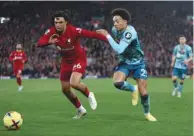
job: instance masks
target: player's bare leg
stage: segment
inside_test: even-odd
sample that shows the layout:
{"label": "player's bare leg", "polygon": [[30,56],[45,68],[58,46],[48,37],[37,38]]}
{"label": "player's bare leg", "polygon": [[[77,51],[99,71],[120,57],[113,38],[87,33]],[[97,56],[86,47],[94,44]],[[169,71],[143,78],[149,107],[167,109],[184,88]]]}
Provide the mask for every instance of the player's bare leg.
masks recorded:
{"label": "player's bare leg", "polygon": [[149,96],[147,92],[147,84],[146,80],[142,79],[137,79],[136,81],[138,85],[139,90],[141,97],[141,103],[143,107],[145,116],[148,121],[156,121],[156,118],[151,115],[150,112],[150,100]]}
{"label": "player's bare leg", "polygon": [[81,92],[83,95],[87,97],[90,105],[93,110],[95,110],[97,107],[97,102],[95,98],[94,93],[89,91],[87,86],[79,81],[81,81],[82,74],[78,72],[73,72],[70,79],[70,83],[71,87]]}
{"label": "player's bare leg", "polygon": [[176,76],[172,76],[172,79],[174,87],[172,92],[172,96],[175,96],[177,92],[178,88],[177,77]]}
{"label": "player's bare leg", "polygon": [[138,98],[139,100],[138,93],[138,89],[137,85],[133,86],[135,85],[132,85],[126,81],[125,81],[127,77],[126,77],[125,73],[118,71],[114,73],[113,78],[114,86],[119,89],[121,90],[130,91],[132,92],[132,105],[136,106],[138,103]]}
{"label": "player's bare leg", "polygon": [[181,98],[182,91],[183,89],[184,79],[182,79],[181,78],[180,83],[177,89],[177,97],[180,98]]}
{"label": "player's bare leg", "polygon": [[17,74],[16,75],[16,80],[19,87],[18,86],[18,91],[22,91],[23,87],[22,85],[21,72],[22,74],[21,70],[18,70]]}
{"label": "player's bare leg", "polygon": [[82,106],[80,101],[77,97],[75,93],[71,90],[70,83],[66,81],[61,81],[61,85],[63,94],[66,95],[66,96],[69,100],[77,109],[77,115],[73,118],[75,119],[79,119],[83,116],[86,115],[86,109]]}

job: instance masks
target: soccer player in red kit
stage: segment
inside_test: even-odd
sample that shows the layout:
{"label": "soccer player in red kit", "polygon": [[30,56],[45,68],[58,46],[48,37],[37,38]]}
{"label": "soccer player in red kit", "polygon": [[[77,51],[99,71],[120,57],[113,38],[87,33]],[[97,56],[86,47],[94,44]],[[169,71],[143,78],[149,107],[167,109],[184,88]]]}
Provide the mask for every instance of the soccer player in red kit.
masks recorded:
{"label": "soccer player in red kit", "polygon": [[82,105],[80,101],[77,97],[75,93],[71,90],[71,87],[79,91],[85,96],[87,97],[90,105],[94,111],[97,107],[97,103],[93,92],[90,92],[88,88],[85,84],[81,83],[81,78],[83,75],[85,71],[85,69],[87,65],[86,58],[87,60],[86,54],[84,50],[80,45],[80,37],[94,38],[100,40],[107,41],[106,37],[100,34],[80,28],[78,28],[70,24],[70,19],[68,13],[64,12],[65,11],[61,11],[56,13],[52,19],[54,26],[47,30],[43,36],[42,35],[38,42],[38,47],[42,47],[50,44],[54,44],[57,48],[62,58],[61,61],[60,75],[61,87],[64,94],[71,102],[77,109],[77,115],[73,118],[75,119],[79,119],[83,116],[86,115],[86,110]]}
{"label": "soccer player in red kit", "polygon": [[16,75],[17,84],[19,85],[18,90],[18,91],[22,91],[23,88],[22,83],[21,75],[24,67],[24,63],[27,61],[27,57],[25,52],[22,50],[22,46],[21,44],[17,44],[16,46],[16,50],[12,52],[11,53],[9,57],[9,59],[12,63],[13,61],[13,70],[15,77]]}

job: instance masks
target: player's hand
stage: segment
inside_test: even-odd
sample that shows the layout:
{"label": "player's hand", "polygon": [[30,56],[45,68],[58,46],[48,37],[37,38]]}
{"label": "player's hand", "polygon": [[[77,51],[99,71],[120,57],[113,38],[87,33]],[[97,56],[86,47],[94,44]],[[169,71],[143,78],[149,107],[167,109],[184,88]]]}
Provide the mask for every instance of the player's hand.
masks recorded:
{"label": "player's hand", "polygon": [[109,34],[107,30],[103,29],[100,29],[95,31],[99,34],[103,34],[101,35],[107,36]]}
{"label": "player's hand", "polygon": [[53,44],[54,44],[59,41],[58,40],[59,35],[57,34],[53,34],[50,38],[48,43]]}
{"label": "player's hand", "polygon": [[188,66],[189,62],[189,60],[186,60],[185,59],[184,64]]}
{"label": "player's hand", "polygon": [[174,64],[175,63],[171,63],[171,68],[173,68]]}
{"label": "player's hand", "polygon": [[22,63],[25,63],[25,60],[22,60]]}

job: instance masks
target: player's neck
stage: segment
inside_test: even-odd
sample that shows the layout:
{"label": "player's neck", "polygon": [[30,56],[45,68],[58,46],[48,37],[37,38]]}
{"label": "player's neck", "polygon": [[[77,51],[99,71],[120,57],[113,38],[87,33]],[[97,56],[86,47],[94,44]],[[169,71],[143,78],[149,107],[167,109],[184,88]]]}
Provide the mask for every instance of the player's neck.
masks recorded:
{"label": "player's neck", "polygon": [[126,25],[125,27],[117,32],[121,33],[124,32],[127,28],[127,26]]}
{"label": "player's neck", "polygon": [[122,30],[119,30],[119,32],[122,32],[126,30],[128,26],[127,24]]}
{"label": "player's neck", "polygon": [[128,26],[127,24],[124,28],[124,30],[126,30]]}
{"label": "player's neck", "polygon": [[59,35],[61,35],[65,33],[66,31],[66,27],[63,31],[59,32],[56,33]]}
{"label": "player's neck", "polygon": [[16,50],[16,52],[21,52],[23,50]]}

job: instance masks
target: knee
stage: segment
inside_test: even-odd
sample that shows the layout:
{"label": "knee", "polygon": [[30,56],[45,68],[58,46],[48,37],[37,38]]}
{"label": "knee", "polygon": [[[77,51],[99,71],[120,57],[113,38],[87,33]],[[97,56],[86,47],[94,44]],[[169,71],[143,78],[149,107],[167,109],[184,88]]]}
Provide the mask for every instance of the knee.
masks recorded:
{"label": "knee", "polygon": [[63,93],[65,93],[69,91],[70,89],[70,85],[62,85],[61,88]]}
{"label": "knee", "polygon": [[140,93],[141,96],[147,95],[147,82],[145,81],[139,81],[138,84],[138,89]]}
{"label": "knee", "polygon": [[139,86],[138,88],[141,96],[143,96],[147,95],[147,91],[145,86],[143,85]]}
{"label": "knee", "polygon": [[143,82],[145,83],[143,84],[145,89],[147,88],[147,82]]}
{"label": "knee", "polygon": [[21,74],[16,74],[16,78],[21,78]]}
{"label": "knee", "polygon": [[182,81],[181,79],[180,84],[183,85],[184,83],[183,79]]}
{"label": "knee", "polygon": [[78,83],[72,82],[70,82],[70,86],[75,89],[78,88]]}
{"label": "knee", "polygon": [[62,92],[65,93],[69,91],[71,89],[68,87],[62,87]]}
{"label": "knee", "polygon": [[172,77],[172,81],[175,82],[176,82],[177,78],[176,77]]}
{"label": "knee", "polygon": [[117,89],[121,89],[124,83],[125,82],[115,82],[114,85]]}
{"label": "knee", "polygon": [[173,83],[176,83],[177,82],[176,78],[174,81],[173,79]]}

